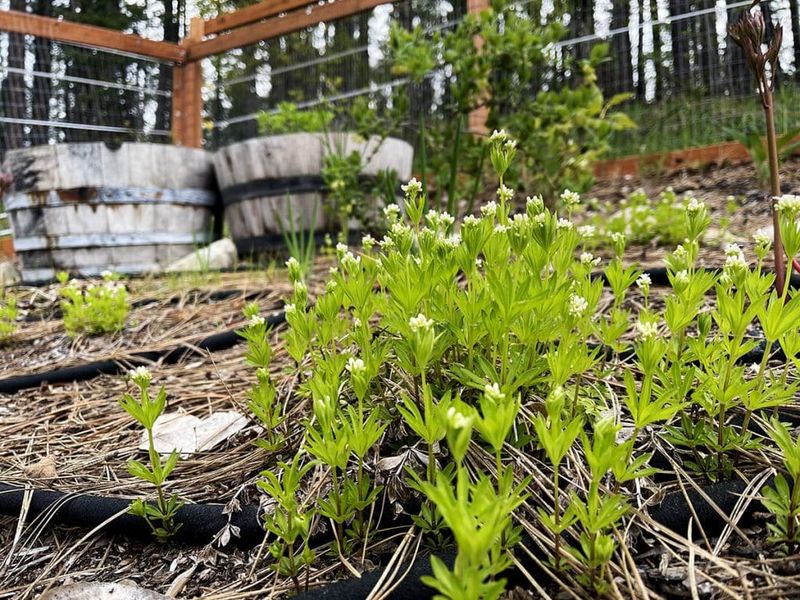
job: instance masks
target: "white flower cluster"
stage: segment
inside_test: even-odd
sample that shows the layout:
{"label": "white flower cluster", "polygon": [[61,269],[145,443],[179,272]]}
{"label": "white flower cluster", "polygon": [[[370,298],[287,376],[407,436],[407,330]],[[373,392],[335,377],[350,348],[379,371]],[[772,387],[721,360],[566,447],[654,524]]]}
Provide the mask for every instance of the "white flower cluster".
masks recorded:
{"label": "white flower cluster", "polygon": [[776,206],[777,210],[783,213],[794,215],[800,213],[800,196],[787,194],[782,196],[777,199]]}
{"label": "white flower cluster", "polygon": [[566,189],[561,193],[560,198],[561,200],[566,207],[572,207],[576,206],[580,203],[581,199],[579,194],[568,189]]}
{"label": "white flower cluster", "polygon": [[348,360],[345,367],[347,371],[354,375],[364,373],[366,369],[364,361],[360,358],[353,357],[351,356]]}
{"label": "white flower cluster", "polygon": [[412,332],[416,333],[430,330],[433,326],[434,322],[423,314],[419,313],[416,317],[411,317],[409,321],[409,326]]}
{"label": "white flower cluster", "polygon": [[447,417],[450,427],[457,430],[471,427],[472,423],[472,418],[465,416],[462,412],[457,411],[455,407],[451,406],[447,412]]}
{"label": "white flower cluster", "polygon": [[759,231],[752,236],[755,243],[759,246],[766,248],[772,245],[772,240],[770,236],[765,232]]}
{"label": "white flower cluster", "polygon": [[658,335],[658,326],[656,322],[638,320],[635,324],[637,335],[642,341],[653,339]]}
{"label": "white flower cluster", "polygon": [[400,216],[400,207],[396,204],[393,203],[386,206],[383,210],[386,217],[390,222],[396,221]]}
{"label": "white flower cluster", "polygon": [[265,320],[263,316],[255,314],[251,316],[247,326],[251,328],[254,327],[262,326],[265,324]]}
{"label": "white flower cluster", "polygon": [[679,285],[685,285],[689,283],[689,275],[688,270],[683,269],[677,272],[674,276],[674,280],[675,284]]}
{"label": "white flower cluster", "polygon": [[533,197],[527,197],[526,202],[526,208],[527,210],[535,213],[539,213],[543,212],[545,208],[544,201],[541,195]]}
{"label": "white flower cluster", "polygon": [[491,384],[487,384],[484,389],[484,392],[487,398],[496,403],[503,401],[507,397],[500,389],[498,383],[493,383]]}
{"label": "white flower cluster", "polygon": [[454,224],[455,218],[446,212],[441,212],[431,209],[426,215],[426,219],[432,228],[447,228]]}
{"label": "white flower cluster", "polygon": [[146,386],[150,384],[152,377],[150,372],[147,368],[143,366],[139,366],[129,372],[129,378],[136,384],[142,386]]}
{"label": "white flower cluster", "polygon": [[497,190],[497,195],[501,203],[506,203],[510,202],[513,198],[515,193],[513,189],[509,188],[503,184]]}
{"label": "white flower cluster", "polygon": [[[407,184],[401,186],[401,189],[407,197],[411,197],[414,198],[419,195],[422,191],[422,184],[416,178],[412,178]],[[397,206],[395,205],[389,205],[392,206]]]}
{"label": "white flower cluster", "polygon": [[498,207],[496,202],[492,201],[485,203],[481,208],[481,212],[482,216],[487,217],[492,217],[492,218],[496,216]]}
{"label": "white flower cluster", "polygon": [[569,297],[568,312],[572,317],[579,317],[583,315],[588,308],[588,301],[580,295],[574,293]]}
{"label": "white flower cluster", "polygon": [[557,230],[570,230],[573,228],[573,224],[570,220],[563,218],[559,218],[557,224]]}
{"label": "white flower cluster", "polygon": [[362,238],[361,242],[364,249],[368,251],[377,243],[375,239],[369,234],[365,234]]}
{"label": "white flower cluster", "polygon": [[728,244],[725,248],[726,259],[724,267],[727,269],[746,269],[748,266],[742,249],[736,244]]}
{"label": "white flower cluster", "polygon": [[589,266],[597,266],[601,261],[601,257],[594,257],[592,253],[588,252],[583,252],[580,256],[580,261],[582,265]]}
{"label": "white flower cluster", "polygon": [[696,214],[705,208],[705,203],[692,197],[689,201],[686,206],[686,210],[687,214],[692,215]]}
{"label": "white flower cluster", "polygon": [[596,234],[596,227],[593,225],[582,225],[577,228],[578,234],[583,238],[588,238],[586,239],[594,238]]}
{"label": "white flower cluster", "polygon": [[644,273],[637,278],[636,283],[637,287],[644,290],[649,289],[652,283],[650,275],[646,273]]}

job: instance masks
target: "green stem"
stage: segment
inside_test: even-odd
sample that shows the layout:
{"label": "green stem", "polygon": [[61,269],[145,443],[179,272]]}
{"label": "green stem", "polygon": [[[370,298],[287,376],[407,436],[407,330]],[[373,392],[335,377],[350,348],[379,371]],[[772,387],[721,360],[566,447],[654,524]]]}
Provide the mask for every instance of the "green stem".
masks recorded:
{"label": "green stem", "polygon": [[488,149],[488,144],[482,144],[482,148],[477,171],[474,179],[474,183],[472,189],[469,199],[466,213],[469,214],[473,213],[477,196],[479,191],[486,156]]}
{"label": "green stem", "polygon": [[422,192],[427,200],[428,189],[427,186],[427,158],[426,151],[425,128],[426,130],[425,121],[425,113],[424,108],[420,110],[419,117],[419,129],[420,151],[421,176]]}
{"label": "green stem", "polygon": [[458,159],[459,159],[461,136],[462,130],[463,118],[460,114],[457,118],[454,144],[450,164],[450,179],[448,188],[447,211],[450,215],[455,216],[456,204],[456,192]]}

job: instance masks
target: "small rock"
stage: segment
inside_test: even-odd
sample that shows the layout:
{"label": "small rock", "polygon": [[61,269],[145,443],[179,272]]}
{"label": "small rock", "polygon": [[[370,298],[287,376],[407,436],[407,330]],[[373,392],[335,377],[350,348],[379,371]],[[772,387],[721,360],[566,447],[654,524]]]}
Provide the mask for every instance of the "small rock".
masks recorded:
{"label": "small rock", "polygon": [[52,456],[46,456],[39,461],[29,466],[25,467],[25,474],[32,479],[52,479],[57,477],[56,463]]}
{"label": "small rock", "polygon": [[9,287],[20,283],[21,279],[19,271],[15,263],[8,261],[6,262],[0,262],[0,288]]}
{"label": "small rock", "polygon": [[200,248],[170,264],[163,271],[168,272],[195,272],[199,271],[228,269],[234,267],[237,257],[236,245],[228,238],[223,238],[203,248]]}
{"label": "small rock", "polygon": [[167,596],[142,588],[134,584],[122,582],[118,583],[85,583],[66,585],[49,591],[42,595],[39,600],[96,600],[100,597],[104,600],[163,600],[168,598]]}

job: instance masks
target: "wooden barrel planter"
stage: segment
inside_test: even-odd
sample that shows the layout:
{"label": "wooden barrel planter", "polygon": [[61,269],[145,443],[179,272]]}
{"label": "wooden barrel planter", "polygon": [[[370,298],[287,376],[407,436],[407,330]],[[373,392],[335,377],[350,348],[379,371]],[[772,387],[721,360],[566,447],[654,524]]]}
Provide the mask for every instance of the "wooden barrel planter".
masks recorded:
{"label": "wooden barrel planter", "polygon": [[[255,138],[225,147],[217,151],[214,157],[214,167],[224,206],[226,221],[240,254],[282,246],[281,224],[287,228],[292,227],[289,218],[291,213],[296,231],[310,231],[314,225],[315,233],[335,233],[338,225],[325,208],[326,191],[322,174],[325,158],[330,151],[348,154],[358,150],[366,160],[360,176],[364,181],[374,180],[378,173],[387,169],[395,171],[401,182],[408,180],[412,171],[413,149],[407,142],[393,138],[380,139],[376,137],[366,140],[352,133],[298,133]],[[352,223],[351,229],[359,227],[357,223]]]}
{"label": "wooden barrel planter", "polygon": [[89,276],[108,270],[130,274],[151,272],[187,254],[210,239],[209,226],[213,209],[218,200],[210,155],[206,151],[159,144],[126,143],[114,150],[102,143],[77,143],[44,146],[8,151],[3,168],[14,177],[13,192],[6,196],[5,203],[14,237],[14,248],[21,262],[23,282],[49,281],[60,271]]}

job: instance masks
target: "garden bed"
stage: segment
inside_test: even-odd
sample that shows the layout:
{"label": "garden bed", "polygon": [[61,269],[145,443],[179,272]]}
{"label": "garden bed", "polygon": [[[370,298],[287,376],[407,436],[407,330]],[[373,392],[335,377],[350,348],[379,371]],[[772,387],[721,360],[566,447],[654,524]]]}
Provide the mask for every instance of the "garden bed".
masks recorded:
{"label": "garden bed", "polygon": [[[440,557],[446,569],[456,569],[449,522],[411,521],[433,497],[447,510],[446,492],[408,483],[412,471],[423,481],[458,476],[458,487],[490,483],[459,499],[463,510],[480,510],[476,522],[512,493],[497,481],[500,472],[524,488],[524,498],[500,515],[519,530],[503,529],[501,540],[520,538],[494,557],[514,556],[499,575],[508,580],[503,598],[709,598],[798,595],[800,576],[794,544],[768,541],[775,519],[760,502],[765,487],[782,468],[783,454],[768,437],[774,413],[790,424],[791,436],[799,422],[795,367],[764,350],[764,317],[728,282],[714,288],[709,266],[744,285],[744,257],[724,244],[739,240],[752,264],[751,227],[765,225],[760,204],[745,202],[727,227],[728,241],[703,232],[704,208],[678,200],[687,239],[681,253],[654,240],[624,250],[572,237],[573,227],[531,202],[528,217],[503,222],[502,202],[468,227],[486,227],[481,256],[437,272],[449,253],[470,243],[447,241],[445,216],[430,215],[431,247],[404,251],[405,236],[429,234],[393,225],[390,241],[355,256],[339,247],[337,267],[322,259],[306,285],[296,272],[279,270],[256,286],[229,283],[236,295],[218,299],[144,282],[132,283],[134,298],[157,298],[133,311],[151,325],[122,332],[123,342],[96,342],[98,350],[70,356],[72,362],[131,347],[151,330],[153,346],[185,343],[196,330],[205,334],[236,326],[252,333],[265,325],[257,314],[243,318],[246,290],[255,290],[261,316],[286,305],[287,321],[269,333],[267,357],[259,334],[250,335],[245,345],[214,352],[199,352],[151,367],[153,385],[167,388],[167,410],[203,418],[224,411],[239,411],[249,422],[214,448],[181,458],[165,489],[190,504],[225,504],[234,512],[274,516],[285,506],[257,486],[269,473],[285,478],[292,460],[309,461],[292,496],[297,511],[313,511],[307,537],[317,556],[295,576],[275,572],[274,533],[263,544],[242,529],[246,544],[155,543],[83,529],[40,527],[42,520],[59,519],[49,511],[17,530],[11,517],[0,531],[0,544],[10,561],[0,576],[0,597],[28,598],[67,581],[117,581],[128,577],[148,588],[185,597],[239,599],[287,594],[335,583],[326,597],[365,597],[373,584],[418,586],[400,597],[429,597],[434,591],[417,580],[430,572],[430,552]],[[5,396],[0,413],[0,482],[113,498],[153,497],[153,487],[129,474],[125,461],[145,456],[137,449],[142,433],[117,401],[138,387],[123,375],[104,375],[80,382],[47,385]],[[607,561],[590,569],[580,549],[591,521],[577,510],[570,530],[556,537],[544,526],[553,507],[589,507],[593,493],[598,502],[623,502],[626,510],[593,533],[613,547]],[[382,491],[365,510],[346,517],[348,544],[337,552],[335,540],[346,532],[316,510],[335,510],[336,486],[359,477]],[[352,435],[363,404],[383,427],[356,462],[348,453],[341,467],[318,458],[336,450],[319,442],[326,435]],[[555,470],[544,442],[549,426],[558,439],[568,434],[555,424],[566,415],[581,421]],[[451,403],[435,443],[422,440],[411,405],[427,414]],[[495,449],[486,412],[509,401],[515,415]],[[54,310],[55,295],[46,290],[23,293],[22,307],[42,315]],[[749,393],[724,388],[738,399],[714,414],[714,386],[732,379]],[[631,264],[669,268],[671,286],[643,280]],[[657,394],[646,406],[667,416],[633,415],[645,380]],[[707,172],[661,181],[676,188],[680,180],[702,199]],[[448,346],[430,368],[417,369],[415,361],[440,339]],[[709,193],[710,214],[719,229],[728,199]],[[476,290],[486,303],[480,313],[452,299]],[[383,358],[364,389],[357,378],[370,368],[371,351]],[[626,190],[596,186],[600,200],[617,200]],[[700,442],[679,441],[699,423],[708,428]],[[552,558],[561,544],[573,546],[557,573]],[[471,357],[461,346],[476,329],[482,336]],[[359,539],[355,523],[368,514],[369,541]],[[767,304],[768,294],[751,281],[748,296]],[[306,335],[305,318],[313,319],[314,333],[304,348],[295,336]],[[747,312],[747,324],[733,336],[729,324]],[[41,334],[38,324],[22,326],[21,339]],[[700,293],[685,295],[684,279],[699,282]],[[545,268],[536,245],[549,249],[552,269]],[[553,230],[553,238],[536,237],[540,220]],[[335,378],[335,391],[325,394],[326,376]],[[262,416],[254,415],[252,399],[260,397]],[[432,385],[437,392],[431,405],[423,396]],[[765,390],[781,395],[779,403],[759,394]],[[280,415],[276,426],[265,424],[275,409]],[[743,409],[760,398],[766,408]],[[399,583],[413,561],[413,576]],[[598,472],[606,455],[616,457]],[[456,534],[460,554],[466,541]],[[682,313],[694,316],[678,326]]]}

